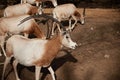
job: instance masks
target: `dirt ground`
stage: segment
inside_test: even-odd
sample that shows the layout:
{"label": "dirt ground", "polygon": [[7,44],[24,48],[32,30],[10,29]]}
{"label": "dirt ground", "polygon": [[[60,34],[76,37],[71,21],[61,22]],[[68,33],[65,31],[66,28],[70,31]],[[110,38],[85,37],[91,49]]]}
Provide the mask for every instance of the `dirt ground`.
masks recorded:
{"label": "dirt ground", "polygon": [[[61,51],[52,63],[53,64],[51,64],[56,74],[57,80],[120,80],[120,9],[86,9],[86,16],[85,23],[86,24],[82,25],[79,23],[77,23],[76,28],[71,32],[71,36],[74,42],[75,40],[80,46],[76,48],[77,49],[71,51],[70,49],[69,51],[65,50]],[[34,67],[26,67],[19,65],[18,68],[19,75],[21,79],[22,80],[35,80],[34,74]],[[16,80],[15,77],[11,64],[8,65],[5,76],[5,80]],[[48,69],[43,68],[41,72],[41,80],[52,80],[51,76],[47,70]],[[1,77],[3,65],[0,65],[0,77]],[[4,60],[4,56],[0,57],[0,62],[3,62]],[[46,9],[45,12],[48,13],[52,11],[51,9]],[[81,9],[77,9],[81,12],[83,10]]]}

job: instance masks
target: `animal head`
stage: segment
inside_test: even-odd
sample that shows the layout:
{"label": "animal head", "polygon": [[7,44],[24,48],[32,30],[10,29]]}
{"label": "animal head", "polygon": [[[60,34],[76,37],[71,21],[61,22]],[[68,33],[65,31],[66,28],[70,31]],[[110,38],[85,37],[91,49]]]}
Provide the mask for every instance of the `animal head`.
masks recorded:
{"label": "animal head", "polygon": [[76,17],[80,22],[82,24],[86,23],[85,22],[85,19],[84,10],[82,15],[81,13],[80,15],[79,11],[76,10],[74,13],[74,17],[75,15]]}
{"label": "animal head", "polygon": [[62,32],[62,45],[69,48],[74,49],[76,48],[77,44],[76,42],[73,42],[68,32],[67,31],[63,31],[65,32]]}

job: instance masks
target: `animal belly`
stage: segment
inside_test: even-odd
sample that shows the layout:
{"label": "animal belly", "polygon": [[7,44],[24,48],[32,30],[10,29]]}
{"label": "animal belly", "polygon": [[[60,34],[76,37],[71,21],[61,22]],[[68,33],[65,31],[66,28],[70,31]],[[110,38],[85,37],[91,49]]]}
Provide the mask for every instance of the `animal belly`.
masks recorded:
{"label": "animal belly", "polygon": [[[27,53],[22,54],[22,52],[26,51],[23,49],[22,50],[21,49],[16,51],[14,51],[14,57],[15,57],[15,59],[21,64],[25,66],[33,66],[33,64],[32,62],[35,59]],[[18,44],[19,45],[19,47],[23,47],[20,44]],[[22,51],[23,50],[23,51]]]}
{"label": "animal belly", "polygon": [[17,59],[19,63],[25,66],[33,66],[32,60],[28,59],[26,59],[20,60],[22,59]]}

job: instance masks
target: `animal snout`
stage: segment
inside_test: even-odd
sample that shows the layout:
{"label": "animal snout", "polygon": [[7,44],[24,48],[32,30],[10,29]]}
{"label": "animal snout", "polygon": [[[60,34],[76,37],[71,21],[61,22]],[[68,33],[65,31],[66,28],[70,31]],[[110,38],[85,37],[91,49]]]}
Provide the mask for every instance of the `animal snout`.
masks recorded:
{"label": "animal snout", "polygon": [[75,49],[78,45],[75,41],[74,44],[70,47],[73,49]]}

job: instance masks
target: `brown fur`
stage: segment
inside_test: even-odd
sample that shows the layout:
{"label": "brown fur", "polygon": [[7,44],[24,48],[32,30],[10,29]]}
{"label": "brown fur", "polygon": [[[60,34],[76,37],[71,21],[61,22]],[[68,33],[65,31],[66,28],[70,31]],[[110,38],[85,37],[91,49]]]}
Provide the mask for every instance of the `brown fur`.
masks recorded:
{"label": "brown fur", "polygon": [[34,35],[36,35],[37,38],[45,38],[45,36],[43,32],[41,30],[43,29],[39,29],[41,28],[37,25],[39,24],[34,24],[32,28],[33,28],[34,32],[33,31]]}
{"label": "brown fur", "polygon": [[80,13],[77,11],[75,11],[73,15],[79,18],[80,17],[81,17]]}
{"label": "brown fur", "polygon": [[38,13],[38,8],[34,6],[32,7],[31,7],[29,12],[27,13],[30,15],[37,13]]}
{"label": "brown fur", "polygon": [[37,23],[33,22],[32,23],[31,27],[27,30],[22,33],[32,34],[32,33],[38,38],[45,38],[45,36],[43,32],[41,30]]}
{"label": "brown fur", "polygon": [[12,50],[12,46],[11,48],[10,44],[7,44],[8,49],[7,47],[6,51],[6,55],[7,57],[11,57],[13,55]]}
{"label": "brown fur", "polygon": [[[35,65],[42,66],[49,66],[51,62],[57,54],[61,47],[61,39],[60,41],[61,37],[59,36],[56,37],[48,41],[46,44],[45,50],[46,50],[42,58],[35,62],[34,63]],[[55,45],[52,45],[53,44]]]}

